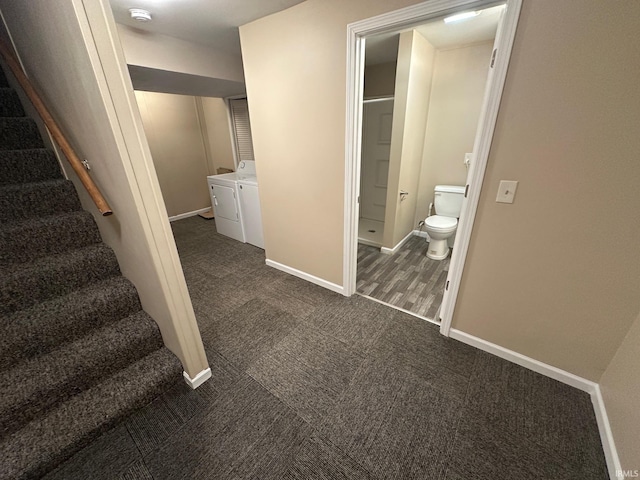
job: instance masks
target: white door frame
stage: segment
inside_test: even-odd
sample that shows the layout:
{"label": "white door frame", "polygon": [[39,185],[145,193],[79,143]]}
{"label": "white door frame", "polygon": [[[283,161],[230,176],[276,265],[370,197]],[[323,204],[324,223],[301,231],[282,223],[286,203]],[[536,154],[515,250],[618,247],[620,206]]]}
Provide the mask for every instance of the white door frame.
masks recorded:
{"label": "white door frame", "polygon": [[460,11],[485,8],[506,2],[506,8],[497,33],[495,47],[498,52],[492,60],[493,66],[490,70],[473,150],[474,158],[469,172],[467,190],[463,204],[456,237],[456,247],[453,252],[441,309],[441,334],[448,336],[465,263],[492,139],[521,7],[523,0],[507,0],[503,2],[492,0],[429,0],[419,4],[348,25],[346,145],[345,178],[344,261],[343,267],[344,291],[345,296],[354,295],[356,288],[357,258],[358,206],[361,148],[362,107],[364,84],[364,67],[365,37],[412,27]]}

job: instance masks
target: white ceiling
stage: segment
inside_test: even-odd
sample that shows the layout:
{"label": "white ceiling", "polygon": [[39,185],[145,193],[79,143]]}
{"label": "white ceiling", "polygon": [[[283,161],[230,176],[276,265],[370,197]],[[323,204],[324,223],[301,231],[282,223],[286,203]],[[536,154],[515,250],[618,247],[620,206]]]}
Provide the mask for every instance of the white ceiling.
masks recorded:
{"label": "white ceiling", "polygon": [[[109,0],[113,11],[116,22],[147,31],[172,36],[185,40],[214,47],[218,50],[237,55],[241,55],[238,27],[257,19],[291,7],[302,2],[304,0]],[[140,22],[130,18],[129,8],[141,8],[151,12],[152,22]]]}
{"label": "white ceiling", "polygon": [[[503,5],[482,10],[478,16],[458,22],[445,24],[441,18],[413,28],[421,34],[437,49],[446,48],[492,40],[495,36]],[[392,32],[366,38],[366,50],[365,61],[367,65],[372,65],[396,61],[397,57],[399,38],[399,32]]]}

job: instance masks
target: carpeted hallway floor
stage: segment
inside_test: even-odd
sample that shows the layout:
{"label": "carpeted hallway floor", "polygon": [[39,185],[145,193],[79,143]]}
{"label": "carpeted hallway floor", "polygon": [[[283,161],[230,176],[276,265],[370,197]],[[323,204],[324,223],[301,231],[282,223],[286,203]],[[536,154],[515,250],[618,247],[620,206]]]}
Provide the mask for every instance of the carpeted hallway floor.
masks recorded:
{"label": "carpeted hallway floor", "polygon": [[214,222],[195,217],[172,224],[214,377],[194,392],[181,385],[147,406],[45,478],[50,479],[365,479],[380,480],[397,479],[496,480],[505,479],[608,479],[591,401],[589,395],[455,341],[442,337],[434,325],[358,296],[346,298],[265,266],[263,251],[216,234]]}

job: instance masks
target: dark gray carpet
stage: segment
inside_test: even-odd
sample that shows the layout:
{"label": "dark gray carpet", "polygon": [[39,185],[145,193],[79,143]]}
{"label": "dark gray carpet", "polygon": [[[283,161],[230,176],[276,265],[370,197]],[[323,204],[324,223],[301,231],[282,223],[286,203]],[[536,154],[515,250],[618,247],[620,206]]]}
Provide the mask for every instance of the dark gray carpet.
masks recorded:
{"label": "dark gray carpet", "polygon": [[131,416],[125,423],[69,461],[46,479],[267,479],[380,480],[397,479],[500,480],[504,479],[603,480],[608,476],[589,395],[440,335],[434,325],[359,296],[346,298],[265,266],[263,251],[216,234],[214,221],[193,217],[172,224],[214,377],[194,392],[180,385]]}
{"label": "dark gray carpet", "polygon": [[[136,409],[146,404],[172,384],[181,381],[181,366],[176,357],[165,348],[157,325],[141,308],[135,287],[121,275],[114,252],[103,243],[93,216],[83,210],[72,182],[63,179],[56,157],[42,147],[43,143],[35,123],[26,117],[18,96],[7,85],[6,79],[0,74],[0,165],[0,459],[0,479],[19,479],[38,478],[53,469]],[[124,478],[142,478],[144,465],[133,464],[123,471]]]}

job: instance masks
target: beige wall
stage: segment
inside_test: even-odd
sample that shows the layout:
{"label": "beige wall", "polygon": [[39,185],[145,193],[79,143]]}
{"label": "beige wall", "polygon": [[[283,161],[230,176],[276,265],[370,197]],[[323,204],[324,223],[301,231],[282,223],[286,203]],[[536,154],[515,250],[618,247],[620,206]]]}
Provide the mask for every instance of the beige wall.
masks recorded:
{"label": "beige wall", "polygon": [[[393,248],[414,229],[414,224],[418,193],[418,188],[427,120],[435,54],[435,48],[417,31],[411,30],[400,35],[398,54],[388,181],[383,242],[384,247]],[[401,199],[400,192],[408,192],[407,196]]]}
{"label": "beige wall", "polygon": [[455,185],[466,185],[467,170],[463,163],[465,153],[472,151],[485,90],[493,42],[479,44],[444,50],[438,50],[435,57],[434,72],[426,131],[415,222],[425,219],[428,214],[428,204],[433,201],[434,186],[438,184]]}
{"label": "beige wall", "polygon": [[207,362],[161,196],[137,112],[131,109],[135,102],[131,85],[127,83],[126,66],[118,45],[112,43],[115,26],[108,3],[104,1],[84,1],[53,2],[42,0],[23,2],[0,0],[0,7],[27,73],[81,157],[88,159],[92,167],[91,174],[114,210],[114,216],[101,217],[73,174],[68,174],[77,186],[84,208],[93,213],[105,242],[115,251],[124,275],[132,281],[138,290],[143,307],[158,323],[166,344],[181,360],[187,373],[193,377],[207,367]]}
{"label": "beige wall", "polygon": [[[598,381],[640,310],[640,254],[640,224],[637,220],[640,198],[636,191],[640,174],[638,126],[640,122],[640,91],[636,85],[640,74],[640,62],[629,60],[640,58],[640,42],[634,41],[640,21],[640,1],[567,1],[537,0],[524,3],[502,101],[453,326],[468,333],[594,381]],[[500,178],[520,181],[514,205],[494,203]]]}
{"label": "beige wall", "polygon": [[207,46],[197,44],[169,36],[150,33],[127,26],[118,24],[117,29],[124,51],[127,64],[145,67],[172,72],[177,72],[200,76],[240,82],[244,81],[241,57],[218,51]]}
{"label": "beige wall", "polygon": [[226,168],[235,170],[231,135],[229,123],[227,106],[224,100],[220,98],[200,97],[202,108],[201,118],[204,119],[203,126],[204,126],[203,133],[208,151],[209,167],[210,174],[216,174],[218,168]]}
{"label": "beige wall", "polygon": [[364,99],[393,96],[395,90],[396,68],[396,62],[385,63],[367,66],[365,69],[364,94]]}
{"label": "beige wall", "polygon": [[[308,0],[291,8],[240,27],[241,40],[257,170],[261,184],[260,189],[267,258],[340,285],[342,280],[345,131],[346,26],[352,22],[416,3],[418,0],[362,0],[345,2],[340,0]],[[283,181],[283,174],[295,171],[294,181]]]}
{"label": "beige wall", "polygon": [[600,380],[601,390],[622,467],[626,470],[640,470],[640,367],[640,314],[632,326]]}
{"label": "beige wall", "polygon": [[[640,258],[635,251],[640,240],[640,223],[633,221],[640,207],[640,196],[634,194],[640,174],[640,138],[635,130],[640,122],[639,62],[640,44],[628,40],[635,37],[640,15],[639,1],[525,0],[495,134],[453,327],[594,381],[599,379],[639,311]],[[413,2],[349,2],[310,0],[295,7],[244,26],[240,29],[263,207],[268,258],[341,285],[344,206],[345,25]],[[499,179],[521,181],[514,205],[494,203]],[[295,170],[297,182],[282,182],[282,172]]]}
{"label": "beige wall", "polygon": [[136,98],[158,178],[169,217],[209,207],[211,203],[206,178],[210,173],[195,97],[183,95],[135,91]]}

